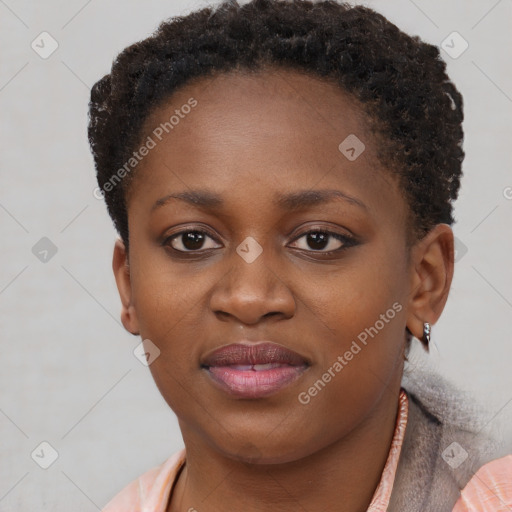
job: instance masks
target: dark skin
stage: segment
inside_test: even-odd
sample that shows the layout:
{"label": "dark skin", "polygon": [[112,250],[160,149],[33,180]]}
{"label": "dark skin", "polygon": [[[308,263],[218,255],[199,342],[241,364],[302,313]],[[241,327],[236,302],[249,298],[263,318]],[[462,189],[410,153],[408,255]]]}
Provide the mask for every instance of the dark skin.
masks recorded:
{"label": "dark skin", "polygon": [[[382,473],[394,431],[403,369],[406,325],[416,337],[422,338],[423,322],[435,323],[443,311],[453,275],[453,232],[447,224],[438,224],[421,240],[407,247],[409,208],[392,173],[377,160],[375,143],[357,102],[333,84],[290,70],[267,70],[254,75],[231,73],[190,83],[154,111],[145,123],[144,137],[193,96],[199,105],[141,161],[127,196],[130,242],[129,255],[120,239],[115,245],[113,267],[122,303],[122,322],[127,330],[155,343],[162,353],[149,367],[160,391],[178,418],[188,456],[166,511],[183,512],[192,507],[201,512],[291,510],[360,512],[367,509]],[[243,339],[272,340],[302,355],[311,365],[296,381],[272,395],[261,399],[237,399],[214,387],[199,362],[208,351]],[[297,400],[344,353],[363,330],[372,325],[397,301],[403,308],[307,405]],[[365,204],[334,198],[291,210],[275,205],[274,198],[293,191],[336,189]],[[174,199],[152,210],[155,202],[170,193],[205,189],[220,196],[224,204],[205,207]],[[366,143],[366,150],[354,161],[347,160],[337,147],[351,133]],[[264,250],[256,260],[248,264],[235,250],[250,235]],[[322,230],[353,237],[354,243],[329,237],[323,247],[305,234]],[[206,230],[203,244],[187,245],[182,236],[168,237],[186,231]]]}

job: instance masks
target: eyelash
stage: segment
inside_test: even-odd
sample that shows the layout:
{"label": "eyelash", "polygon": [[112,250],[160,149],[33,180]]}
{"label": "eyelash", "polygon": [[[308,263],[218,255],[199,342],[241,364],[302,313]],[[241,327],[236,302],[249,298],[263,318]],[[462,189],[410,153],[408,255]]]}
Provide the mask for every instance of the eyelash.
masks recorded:
{"label": "eyelash", "polygon": [[[295,238],[292,242],[299,240],[305,236],[312,233],[319,233],[328,235],[344,243],[343,245],[337,249],[329,251],[299,249],[299,250],[317,254],[328,255],[338,254],[355,245],[357,245],[357,240],[351,236],[333,232],[327,229],[320,229],[316,228],[302,233]],[[212,234],[205,230],[201,229],[185,229],[168,237],[163,241],[162,245],[179,254],[201,254],[201,252],[212,250],[211,249],[201,250],[194,250],[182,251],[171,246],[172,240],[186,233],[197,233],[206,235],[212,239],[217,243],[221,243]]]}

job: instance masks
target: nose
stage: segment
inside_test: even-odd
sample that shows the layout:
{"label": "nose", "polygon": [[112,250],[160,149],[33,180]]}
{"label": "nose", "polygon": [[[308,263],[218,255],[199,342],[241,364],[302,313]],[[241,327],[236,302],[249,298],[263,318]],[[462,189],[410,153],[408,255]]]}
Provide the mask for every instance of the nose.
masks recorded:
{"label": "nose", "polygon": [[221,320],[234,319],[243,324],[252,325],[261,321],[265,317],[273,316],[283,318],[291,318],[295,313],[296,304],[292,293],[282,276],[278,275],[271,267],[264,250],[257,259],[251,262],[247,262],[234,251],[231,257],[231,268],[216,285],[210,298],[210,308]]}

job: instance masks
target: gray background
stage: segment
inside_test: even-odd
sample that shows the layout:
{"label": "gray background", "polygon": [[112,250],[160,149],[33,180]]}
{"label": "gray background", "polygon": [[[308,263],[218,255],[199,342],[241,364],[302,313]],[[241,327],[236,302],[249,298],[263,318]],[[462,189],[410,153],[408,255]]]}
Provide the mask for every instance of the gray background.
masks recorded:
{"label": "gray background", "polygon": [[[91,85],[108,71],[113,58],[123,47],[150,34],[162,19],[208,5],[207,1],[72,0],[39,2],[0,0],[2,62],[0,68],[1,137],[2,141],[0,203],[2,258],[0,276],[1,393],[0,398],[0,511],[54,510],[97,511],[122,487],[181,447],[181,438],[174,415],[160,395],[147,368],[132,355],[140,340],[125,332],[119,321],[120,304],[111,270],[111,254],[116,235],[103,203],[94,197],[95,175],[86,137],[87,105]],[[430,365],[489,406],[493,425],[502,425],[503,434],[512,437],[512,389],[510,320],[512,311],[512,175],[510,169],[512,90],[510,21],[512,17],[512,0],[385,0],[367,2],[404,30],[437,45],[456,30],[470,45],[456,60],[443,52],[451,76],[465,98],[465,174],[460,198],[457,203],[455,233],[460,243],[452,291],[443,316],[433,329],[434,351],[428,358],[416,349],[412,362],[418,367]],[[48,59],[42,59],[30,46],[42,31],[48,31],[60,46]],[[48,237],[58,250],[43,263],[31,250],[42,237]],[[45,440],[59,453],[56,461],[45,471],[31,458],[48,461],[52,451],[38,446]]]}

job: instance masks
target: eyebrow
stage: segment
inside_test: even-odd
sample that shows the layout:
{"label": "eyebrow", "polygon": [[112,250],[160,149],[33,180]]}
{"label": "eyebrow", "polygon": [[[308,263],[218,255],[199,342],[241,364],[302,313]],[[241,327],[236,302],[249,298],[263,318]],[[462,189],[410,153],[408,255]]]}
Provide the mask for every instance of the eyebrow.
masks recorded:
{"label": "eyebrow", "polygon": [[[338,200],[344,201],[368,211],[368,208],[362,201],[339,190],[331,189],[321,189],[319,190],[303,190],[276,196],[274,200],[275,205],[284,210],[296,210],[318,205],[329,201]],[[167,204],[174,199],[184,201],[194,206],[207,209],[218,209],[224,205],[224,201],[220,195],[204,190],[198,190],[194,191],[186,191],[167,195],[157,200],[151,209],[151,212]]]}

